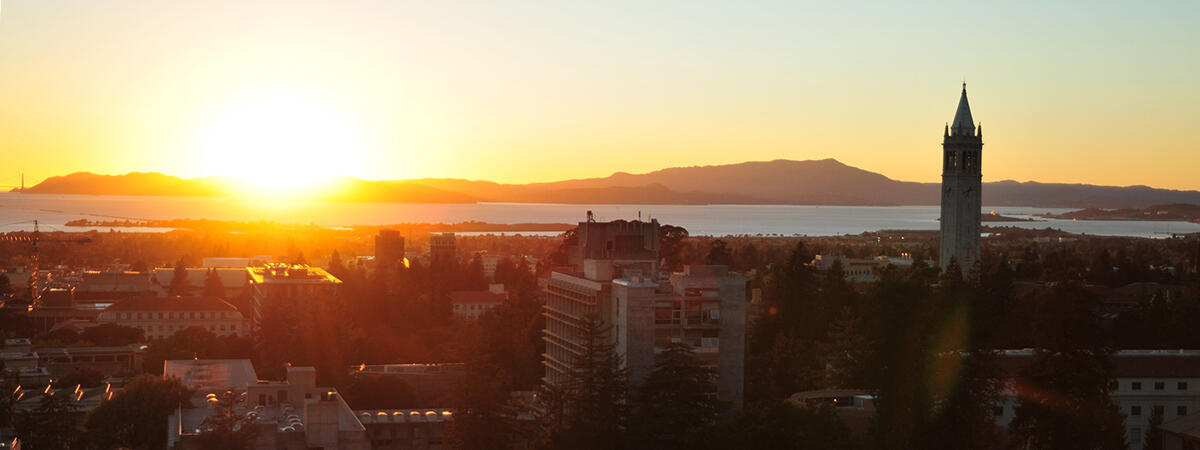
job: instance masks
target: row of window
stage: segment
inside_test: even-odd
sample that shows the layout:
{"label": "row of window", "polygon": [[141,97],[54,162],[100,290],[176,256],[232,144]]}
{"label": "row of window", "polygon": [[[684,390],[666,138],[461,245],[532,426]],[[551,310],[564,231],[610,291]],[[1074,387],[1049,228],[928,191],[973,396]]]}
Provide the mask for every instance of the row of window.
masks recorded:
{"label": "row of window", "polygon": [[[168,332],[172,333],[190,327],[183,325],[148,325],[140,326],[136,325],[133,327],[142,329],[147,333],[161,333]],[[199,326],[213,332],[219,332],[230,331],[237,332],[239,328],[237,325],[229,325],[222,324],[218,325],[210,325],[206,326],[196,325],[191,326]]]}
{"label": "row of window", "polygon": [[[1141,405],[1135,405],[1130,407],[1129,414],[1131,416],[1141,416],[1143,411]],[[1176,406],[1176,415],[1180,417],[1188,415],[1188,410],[1187,406]],[[1160,405],[1156,405],[1152,407],[1153,414],[1157,414],[1161,415],[1165,414],[1165,407]]]}
{"label": "row of window", "polygon": [[[1130,383],[1130,389],[1134,391],[1139,391],[1143,390],[1143,382],[1135,381]],[[1161,381],[1153,382],[1153,390],[1158,391],[1163,391],[1166,387],[1166,383]],[[1176,390],[1181,391],[1188,391],[1188,382],[1176,382]],[[1119,388],[1118,382],[1114,381],[1114,389]]]}
{"label": "row of window", "polygon": [[[1143,408],[1139,405],[1134,405],[1129,407],[1129,416],[1134,417],[1143,415]],[[1187,416],[1188,412],[1188,406],[1176,406],[1176,416],[1180,417]],[[993,407],[993,416],[1000,417],[1004,416],[1005,410],[1005,406],[997,406]],[[1162,415],[1165,414],[1165,407],[1161,405],[1154,405],[1151,410],[1156,414]]]}
{"label": "row of window", "polygon": [[155,313],[140,313],[120,313],[120,319],[147,320],[160,319],[224,319],[229,318],[229,312],[199,312],[181,313],[170,312],[165,314],[161,312]]}

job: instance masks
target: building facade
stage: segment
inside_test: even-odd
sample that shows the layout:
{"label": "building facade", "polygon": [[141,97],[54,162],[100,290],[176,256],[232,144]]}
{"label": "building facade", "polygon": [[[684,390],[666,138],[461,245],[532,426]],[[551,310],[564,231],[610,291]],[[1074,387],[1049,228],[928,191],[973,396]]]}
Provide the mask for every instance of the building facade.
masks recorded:
{"label": "building facade", "polygon": [[[1127,440],[1130,450],[1141,450],[1146,433],[1151,430],[1150,419],[1156,410],[1162,413],[1164,425],[1200,413],[1200,350],[1120,350],[1111,355],[1114,373],[1111,385],[1110,397],[1124,416]],[[1031,363],[1034,356],[1032,350],[1009,350],[1001,353],[998,366],[1008,374],[1001,395],[1002,403],[993,407],[993,414],[998,425],[1007,427],[1015,417],[1020,388],[1019,371]]]}
{"label": "building facade", "polygon": [[98,323],[112,323],[118,325],[142,329],[147,339],[159,339],[168,337],[180,330],[190,327],[198,327],[206,329],[220,336],[249,336],[251,332],[249,321],[238,309],[226,301],[212,297],[139,297],[116,302],[101,312],[97,318]]}
{"label": "building facade", "polygon": [[939,263],[943,270],[954,260],[966,274],[979,261],[981,224],[981,167],[982,129],[974,124],[964,83],[958,107],[952,124],[947,125],[944,133],[943,154],[943,168],[941,192],[940,239]]}
{"label": "building facade", "polygon": [[269,302],[277,300],[289,300],[315,298],[335,295],[342,284],[340,280],[323,269],[302,264],[292,265],[281,263],[271,263],[260,267],[250,267],[246,269],[249,277],[251,293],[250,316],[252,323],[256,323],[260,320],[263,307]]}
{"label": "building facade", "polygon": [[743,396],[746,303],[745,278],[728,272],[725,266],[689,266],[679,273],[663,276],[658,273],[658,222],[581,222],[569,258],[578,265],[552,273],[546,285],[544,341],[547,347],[542,359],[545,367],[544,383],[557,384],[568,380],[574,362],[582,353],[587,338],[582,331],[583,322],[589,317],[597,319],[608,328],[608,337],[628,367],[631,382],[638,383],[653,369],[656,354],[671,342],[689,343],[697,356],[718,374],[716,396],[740,408]]}
{"label": "building facade", "polygon": [[442,233],[429,236],[430,260],[432,265],[443,264],[449,264],[457,261],[457,256],[456,237],[454,233]]}
{"label": "building facade", "polygon": [[374,259],[377,269],[393,268],[398,264],[402,264],[405,257],[405,240],[398,230],[385,229],[381,229],[375,238],[375,257]]}

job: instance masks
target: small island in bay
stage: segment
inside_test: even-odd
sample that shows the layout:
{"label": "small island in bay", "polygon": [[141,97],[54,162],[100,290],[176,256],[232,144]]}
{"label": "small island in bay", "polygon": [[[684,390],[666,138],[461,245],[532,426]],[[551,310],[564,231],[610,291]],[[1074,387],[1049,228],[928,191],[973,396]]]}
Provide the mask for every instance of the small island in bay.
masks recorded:
{"label": "small island in bay", "polygon": [[1126,220],[1149,221],[1177,221],[1200,222],[1200,205],[1179,203],[1150,206],[1146,208],[1127,208],[1113,209],[1089,208],[1058,214],[1044,213],[1036,216],[1047,218],[1075,220]]}

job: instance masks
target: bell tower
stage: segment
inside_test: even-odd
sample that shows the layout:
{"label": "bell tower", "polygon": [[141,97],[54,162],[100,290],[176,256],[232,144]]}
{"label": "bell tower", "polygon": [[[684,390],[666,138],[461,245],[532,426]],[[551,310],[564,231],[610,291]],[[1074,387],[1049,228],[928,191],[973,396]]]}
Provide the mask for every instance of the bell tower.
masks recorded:
{"label": "bell tower", "polygon": [[973,122],[966,91],[966,83],[963,87],[957,110],[952,123],[946,126],[943,144],[940,227],[940,253],[939,264],[943,270],[954,259],[966,275],[979,260],[981,232],[981,169],[982,129]]}

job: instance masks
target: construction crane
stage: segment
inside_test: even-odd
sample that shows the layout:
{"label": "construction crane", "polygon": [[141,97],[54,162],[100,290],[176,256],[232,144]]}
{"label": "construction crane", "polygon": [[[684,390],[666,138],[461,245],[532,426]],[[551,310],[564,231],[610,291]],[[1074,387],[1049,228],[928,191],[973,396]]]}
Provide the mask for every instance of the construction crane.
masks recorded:
{"label": "construction crane", "polygon": [[42,237],[40,233],[38,221],[33,220],[34,230],[31,232],[22,231],[0,234],[0,241],[15,242],[31,242],[30,260],[32,268],[31,273],[31,278],[29,284],[29,294],[31,301],[35,302],[39,299],[40,295],[37,288],[37,284],[39,273],[39,253],[40,243],[45,242],[65,242],[82,244],[92,242],[91,238],[87,236],[73,237]]}

